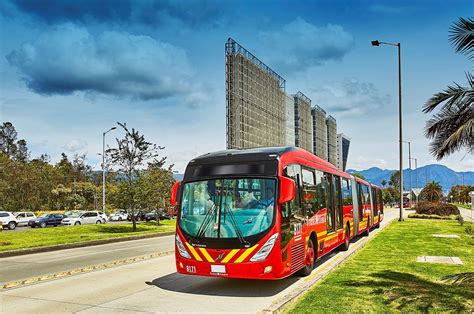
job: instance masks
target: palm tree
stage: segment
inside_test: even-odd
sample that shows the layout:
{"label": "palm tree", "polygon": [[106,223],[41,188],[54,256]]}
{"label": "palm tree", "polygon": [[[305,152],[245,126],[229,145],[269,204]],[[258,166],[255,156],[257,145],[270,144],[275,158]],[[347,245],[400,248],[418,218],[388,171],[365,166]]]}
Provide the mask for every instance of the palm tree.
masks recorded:
{"label": "palm tree", "polygon": [[[468,86],[464,87],[456,83],[445,90],[436,94],[432,97],[423,105],[423,113],[430,113],[440,105],[440,111],[427,121],[425,128],[425,135],[432,140],[430,147],[430,151],[435,157],[438,160],[454,152],[465,148],[470,153],[474,152],[474,76],[470,73],[466,73]],[[474,20],[470,19],[459,18],[450,28],[449,40],[455,46],[455,51],[467,55],[469,59],[474,59]]]}
{"label": "palm tree", "polygon": [[442,196],[442,188],[439,182],[432,181],[432,182],[427,183],[421,192],[423,198],[431,202],[438,202],[441,200]]}

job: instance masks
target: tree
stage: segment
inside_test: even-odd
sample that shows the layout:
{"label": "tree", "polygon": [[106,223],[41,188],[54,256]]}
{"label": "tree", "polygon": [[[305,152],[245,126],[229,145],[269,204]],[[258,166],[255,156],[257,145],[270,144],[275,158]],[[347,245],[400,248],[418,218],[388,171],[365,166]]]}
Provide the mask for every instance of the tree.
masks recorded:
{"label": "tree", "polygon": [[17,132],[15,128],[11,122],[4,122],[2,126],[0,126],[0,150],[4,153],[8,155],[10,158],[16,151],[16,146],[15,142],[17,138]]}
{"label": "tree", "polygon": [[355,172],[354,174],[353,172],[353,176],[357,177],[363,180],[366,180],[365,176],[359,172]]}
{"label": "tree", "polygon": [[387,186],[387,181],[386,180],[382,180],[381,183],[381,184],[384,189],[386,184]]}
{"label": "tree", "polygon": [[428,183],[427,183],[423,189],[420,194],[420,198],[431,202],[440,202],[440,201],[442,197],[442,188],[439,182],[432,181]]}
{"label": "tree", "polygon": [[[468,86],[461,86],[456,83],[445,90],[436,94],[427,101],[423,107],[423,112],[427,114],[439,107],[441,107],[438,113],[434,114],[432,118],[427,121],[425,128],[425,135],[432,140],[430,147],[430,151],[435,157],[438,160],[454,152],[465,148],[470,153],[474,152],[474,108],[473,104],[474,100],[474,76],[470,73],[466,73],[466,77],[468,82]],[[449,39],[456,51],[467,55],[469,59],[474,59],[474,20],[461,18],[451,26]]]}
{"label": "tree", "polygon": [[125,123],[116,122],[125,132],[124,138],[120,139],[116,138],[117,148],[109,148],[106,152],[110,157],[112,163],[118,167],[118,171],[125,177],[125,184],[124,189],[126,210],[131,214],[132,222],[132,231],[136,231],[137,195],[137,180],[140,176],[140,168],[149,162],[162,165],[167,157],[158,159],[160,150],[165,148],[146,141],[143,135],[133,128],[130,130]]}
{"label": "tree", "polygon": [[24,163],[28,161],[29,157],[29,155],[26,141],[23,139],[19,140],[18,139],[16,146],[16,151],[14,155],[14,159],[16,160]]}

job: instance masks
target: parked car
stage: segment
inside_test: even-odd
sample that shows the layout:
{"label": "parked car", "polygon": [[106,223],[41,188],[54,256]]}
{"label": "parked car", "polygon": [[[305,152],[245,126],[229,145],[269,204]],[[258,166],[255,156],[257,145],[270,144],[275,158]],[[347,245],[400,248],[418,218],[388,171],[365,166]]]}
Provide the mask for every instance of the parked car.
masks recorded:
{"label": "parked car", "polygon": [[[146,212],[142,210],[137,210],[135,213],[135,221],[142,221],[146,220],[146,216],[145,218]],[[132,221],[132,217],[131,212],[129,215],[128,213],[127,219],[128,221]]]}
{"label": "parked car", "polygon": [[85,212],[78,212],[74,213],[70,216],[65,218],[61,221],[61,224],[66,225],[72,225],[93,224],[99,224],[103,223],[103,217],[98,213],[100,212],[92,211],[89,211]]}
{"label": "parked car", "polygon": [[157,214],[158,212],[158,216],[160,220],[170,220],[171,218],[168,213],[164,210],[162,209],[158,209],[160,210],[150,212],[145,214],[145,220],[147,221],[156,220]]}
{"label": "parked car", "polygon": [[128,216],[127,212],[122,210],[118,211],[109,216],[109,220],[112,221],[120,221],[127,220]]}
{"label": "parked car", "polygon": [[31,228],[39,227],[43,228],[49,225],[56,226],[60,225],[62,220],[66,217],[64,214],[52,213],[48,213],[50,214],[44,214],[37,218],[33,219],[28,222],[28,226],[33,227]]}
{"label": "parked car", "polygon": [[31,212],[16,212],[18,213],[14,213],[17,220],[18,221],[17,226],[27,226],[29,221],[37,218],[35,214]]}
{"label": "parked car", "polygon": [[2,228],[7,228],[11,230],[14,230],[16,227],[18,223],[18,222],[15,216],[13,213],[4,211],[0,211],[0,223],[2,224]]}
{"label": "parked car", "polygon": [[98,213],[99,215],[102,219],[102,223],[106,223],[108,219],[105,213],[104,213],[100,211]]}

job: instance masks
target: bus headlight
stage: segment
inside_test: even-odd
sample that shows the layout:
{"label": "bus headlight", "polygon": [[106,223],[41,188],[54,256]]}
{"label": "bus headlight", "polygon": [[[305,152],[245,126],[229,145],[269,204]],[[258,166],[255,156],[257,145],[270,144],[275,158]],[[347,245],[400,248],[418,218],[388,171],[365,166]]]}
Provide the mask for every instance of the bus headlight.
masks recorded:
{"label": "bus headlight", "polygon": [[265,259],[269,254],[273,248],[276,241],[278,237],[278,233],[272,235],[262,247],[250,260],[252,262],[260,261]]}
{"label": "bus headlight", "polygon": [[183,244],[178,234],[176,234],[176,245],[181,256],[188,259],[191,258],[190,254],[188,253]]}

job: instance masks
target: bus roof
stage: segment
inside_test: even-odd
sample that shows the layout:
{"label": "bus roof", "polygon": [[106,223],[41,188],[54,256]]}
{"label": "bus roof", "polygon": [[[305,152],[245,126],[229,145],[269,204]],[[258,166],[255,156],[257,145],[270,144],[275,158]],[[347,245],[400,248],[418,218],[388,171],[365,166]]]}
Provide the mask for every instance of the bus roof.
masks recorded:
{"label": "bus roof", "polygon": [[208,153],[195,158],[190,161],[190,164],[207,164],[227,162],[240,162],[257,161],[274,160],[278,157],[282,156],[284,153],[299,150],[299,148],[293,147],[258,147],[260,148],[240,149],[235,149],[225,150],[214,152]]}

